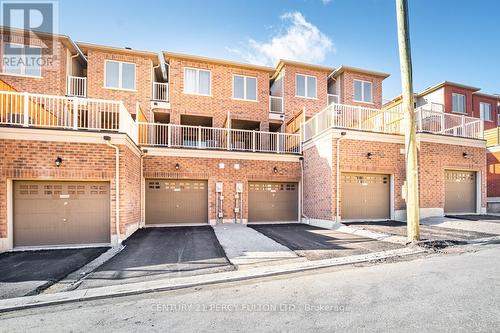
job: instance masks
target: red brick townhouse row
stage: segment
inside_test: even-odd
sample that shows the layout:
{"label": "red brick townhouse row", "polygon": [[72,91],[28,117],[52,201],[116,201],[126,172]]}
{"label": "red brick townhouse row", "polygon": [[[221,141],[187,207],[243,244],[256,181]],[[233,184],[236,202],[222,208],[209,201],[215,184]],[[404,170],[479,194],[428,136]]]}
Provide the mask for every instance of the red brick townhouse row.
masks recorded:
{"label": "red brick townhouse row", "polygon": [[[403,117],[397,106],[382,108],[382,83],[388,74],[346,66],[336,68],[282,60],[275,68],[163,51],[160,57],[152,52],[74,42],[68,36],[19,31],[3,28],[0,50],[3,61],[0,72],[0,250],[60,245],[115,244],[140,228],[162,225],[232,223],[307,222],[328,227],[341,220],[404,219],[404,172]],[[420,196],[423,216],[442,215],[446,213],[482,213],[486,206],[486,144],[483,138],[483,121],[475,117],[442,112],[438,114],[419,112]]]}

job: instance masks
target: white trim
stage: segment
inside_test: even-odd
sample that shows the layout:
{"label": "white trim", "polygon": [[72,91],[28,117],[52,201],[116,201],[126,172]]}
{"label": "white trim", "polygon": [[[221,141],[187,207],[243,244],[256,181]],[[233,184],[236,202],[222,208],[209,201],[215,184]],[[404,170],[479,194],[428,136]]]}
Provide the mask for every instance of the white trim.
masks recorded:
{"label": "white trim", "polygon": [[236,152],[238,151],[208,150],[186,149],[167,148],[143,147],[148,150],[147,156],[166,156],[187,157],[198,158],[231,159],[253,160],[274,161],[295,162],[299,163],[301,155],[282,154],[270,153]]}
{"label": "white trim", "polygon": [[[318,81],[317,76],[309,75],[308,74],[296,73],[295,76],[295,97],[309,99],[313,100],[317,100],[318,98],[317,99],[318,93],[317,95],[318,89]],[[297,77],[299,76],[303,76],[304,78],[304,84],[305,82],[304,91],[305,95],[303,96],[297,94]],[[309,97],[308,94],[309,91],[308,88],[307,78],[314,78],[316,83],[315,86],[315,92],[314,97]]]}
{"label": "white trim", "polygon": [[28,78],[39,79],[43,79],[43,76],[24,75],[20,74],[8,73],[2,72],[0,75],[10,76],[17,77]]}
{"label": "white trim", "polygon": [[[254,102],[258,102],[258,79],[256,76],[252,76],[237,74],[232,74],[232,99],[234,100],[245,101]],[[236,76],[244,78],[243,79],[243,92],[244,98],[236,98],[234,92],[235,94],[235,88],[234,90],[235,84],[235,80],[234,82]],[[247,90],[246,92],[247,84],[247,78],[251,78],[255,79],[255,99],[251,99],[247,98]]]}
{"label": "white trim", "polygon": [[[356,102],[368,104],[374,104],[373,87],[373,82],[365,80],[357,79],[353,79],[353,101]],[[365,95],[364,87],[364,83],[368,83],[370,84],[370,88],[371,94],[370,92],[371,98],[371,99],[372,100],[368,101],[364,99]],[[355,91],[356,82],[360,82],[361,84],[361,100],[356,100],[355,97],[356,94]]]}
{"label": "white trim", "polygon": [[33,128],[5,127],[0,127],[0,139],[9,140],[40,141],[60,142],[69,143],[92,143],[105,145],[105,141],[103,140],[103,136],[111,136],[113,144],[125,145],[130,149],[139,157],[141,153],[140,150],[126,134],[120,133],[82,131]]}
{"label": "white trim", "polygon": [[[187,67],[183,67],[183,93],[192,95],[205,96],[212,96],[212,74],[211,70],[186,66]],[[209,92],[208,94],[204,94],[199,92],[199,72],[204,71],[209,73]],[[196,71],[195,88],[196,92],[190,92],[186,91],[186,71],[187,69]]]}
{"label": "white trim", "polygon": [[417,133],[417,141],[422,142],[426,142],[435,143],[456,145],[481,148],[486,148],[486,141],[481,139],[476,139],[459,137],[447,136],[437,134],[425,133]]}
{"label": "white trim", "polygon": [[[137,84],[137,66],[135,63],[131,62],[106,59],[104,61],[104,83],[103,88],[116,90],[133,91],[138,91],[136,90]],[[134,66],[134,88],[123,88],[122,84],[123,72],[123,64],[130,64]],[[119,63],[118,64],[118,87],[108,86],[107,83],[107,71],[106,69],[109,62]]]}

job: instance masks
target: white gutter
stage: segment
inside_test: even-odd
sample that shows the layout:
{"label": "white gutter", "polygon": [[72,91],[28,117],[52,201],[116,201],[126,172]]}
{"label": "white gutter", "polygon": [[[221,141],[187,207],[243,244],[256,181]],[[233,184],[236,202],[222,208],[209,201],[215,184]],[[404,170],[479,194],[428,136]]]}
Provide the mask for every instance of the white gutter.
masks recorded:
{"label": "white gutter", "polygon": [[340,223],[339,204],[340,206],[340,194],[339,196],[340,190],[340,142],[344,137],[346,134],[346,132],[341,132],[341,137],[337,138],[336,143],[336,210],[335,208],[336,214],[336,223]]}
{"label": "white gutter", "polygon": [[108,146],[115,149],[115,195],[116,199],[115,202],[115,225],[116,233],[118,238],[117,241],[119,245],[122,242],[120,232],[120,215],[119,213],[120,209],[120,204],[119,175],[119,148],[116,146],[110,143],[111,137],[107,136],[103,136],[105,141]]}

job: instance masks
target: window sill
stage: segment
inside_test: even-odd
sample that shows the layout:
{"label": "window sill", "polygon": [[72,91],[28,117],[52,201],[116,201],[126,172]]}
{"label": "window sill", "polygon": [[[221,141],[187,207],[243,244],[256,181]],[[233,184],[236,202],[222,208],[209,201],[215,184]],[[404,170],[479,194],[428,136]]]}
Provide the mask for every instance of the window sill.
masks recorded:
{"label": "window sill", "polygon": [[467,116],[467,112],[461,112],[455,111],[451,111],[451,113],[459,115],[462,115]]}
{"label": "window sill", "polygon": [[301,96],[295,95],[296,98],[299,98],[311,100],[318,100],[318,98],[316,97],[311,97]]}
{"label": "window sill", "polygon": [[29,78],[38,79],[43,79],[43,77],[42,76],[28,75],[18,74],[10,73],[6,73],[2,72],[0,75],[3,75],[17,77]]}
{"label": "window sill", "polygon": [[251,102],[255,103],[259,101],[258,100],[246,99],[234,98],[233,96],[232,100],[239,101],[247,102]]}
{"label": "window sill", "polygon": [[119,88],[113,87],[109,87],[103,86],[104,89],[120,91],[133,92],[137,92],[137,90],[135,89]]}
{"label": "window sill", "polygon": [[369,105],[373,105],[376,103],[372,102],[368,102],[366,101],[354,100],[353,98],[353,102],[366,104]]}
{"label": "window sill", "polygon": [[210,94],[205,94],[195,93],[191,93],[183,91],[183,94],[195,96],[211,97],[213,96]]}

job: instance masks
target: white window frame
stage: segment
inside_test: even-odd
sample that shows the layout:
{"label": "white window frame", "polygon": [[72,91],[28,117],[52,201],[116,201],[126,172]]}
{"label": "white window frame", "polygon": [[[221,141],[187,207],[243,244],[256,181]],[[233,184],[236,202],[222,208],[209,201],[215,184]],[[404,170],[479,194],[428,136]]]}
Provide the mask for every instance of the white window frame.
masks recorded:
{"label": "white window frame", "polygon": [[[481,102],[479,103],[480,113],[480,119],[484,120],[482,121],[487,121],[491,122],[495,121],[493,119],[493,113],[492,104],[490,103],[485,102]],[[489,119],[487,119],[484,117],[484,113],[482,109],[483,106],[488,106],[489,108]]]}
{"label": "white window frame", "polygon": [[[316,76],[298,73],[296,73],[295,76],[295,97],[310,99],[316,100],[317,98],[318,81]],[[304,90],[305,96],[298,95],[297,92],[297,77],[299,76],[303,76],[305,80],[304,81],[305,85]],[[316,83],[316,88],[314,94],[315,97],[309,97],[308,94],[308,87],[307,78],[314,78]]]}
{"label": "white window frame", "polygon": [[[212,96],[212,88],[211,90],[212,84],[212,75],[211,70],[201,68],[189,67],[184,67],[183,70],[183,76],[184,74],[183,81],[183,93],[191,95],[206,96]],[[186,86],[185,82],[186,78],[186,70],[195,70],[196,72],[196,80],[195,84],[196,90],[198,92],[188,92],[185,90]],[[207,94],[199,93],[199,72],[204,71],[209,73],[209,93]]]}
{"label": "white window frame", "polygon": [[[354,79],[353,82],[353,100],[354,102],[370,104],[374,104],[373,87],[373,82],[371,81],[364,80],[358,79]],[[370,84],[371,96],[371,100],[369,101],[365,101],[364,83],[368,83]],[[361,100],[356,100],[355,97],[355,88],[356,82],[360,82],[361,84]]]}
{"label": "white window frame", "polygon": [[[458,93],[452,93],[452,101],[451,105],[452,109],[452,112],[460,114],[467,114],[467,108],[466,95]],[[462,111],[454,110],[453,107],[453,102],[454,96],[463,96],[463,113]]]}
{"label": "white window frame", "polygon": [[[136,85],[137,77],[137,67],[135,63],[115,60],[105,59],[104,64],[104,88],[114,90],[135,91],[136,91],[136,89],[137,83]],[[119,87],[111,87],[106,85],[107,71],[106,72],[107,63],[110,62],[114,62],[119,64],[118,71],[118,81]],[[130,64],[134,66],[134,88],[130,89],[131,88],[123,88],[122,86],[123,64]]]}
{"label": "white window frame", "polygon": [[[2,46],[2,75],[14,76],[25,77],[38,78],[42,78],[42,64],[40,64],[39,69],[39,75],[29,75],[25,74],[26,72],[26,68],[27,67],[22,64],[21,65],[21,72],[20,74],[14,73],[7,73],[5,70],[4,57],[6,57],[5,52],[5,48],[7,44],[12,45],[18,45],[22,47],[23,49],[27,47],[40,49],[40,58],[43,58],[42,49],[40,46],[32,45],[26,45],[21,43],[9,42],[5,42]],[[22,57],[26,58],[26,55],[23,50],[23,52]]]}
{"label": "white window frame", "polygon": [[[232,99],[237,100],[246,101],[257,102],[258,100],[258,78],[254,76],[243,75],[239,74],[233,74],[232,77]],[[255,79],[255,90],[256,92],[255,99],[251,99],[247,98],[247,90],[246,92],[247,84],[247,78],[251,78]],[[244,79],[243,82],[243,98],[239,98],[235,97],[235,77],[241,77]]]}

